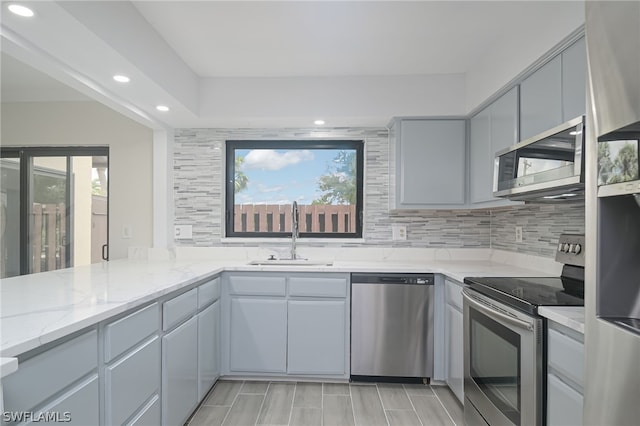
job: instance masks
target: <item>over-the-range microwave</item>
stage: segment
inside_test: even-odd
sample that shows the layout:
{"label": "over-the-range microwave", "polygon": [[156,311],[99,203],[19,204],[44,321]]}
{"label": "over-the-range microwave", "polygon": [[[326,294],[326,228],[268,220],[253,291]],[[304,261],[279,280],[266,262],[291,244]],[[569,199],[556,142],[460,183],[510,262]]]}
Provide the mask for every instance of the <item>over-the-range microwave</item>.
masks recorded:
{"label": "over-the-range microwave", "polygon": [[584,198],[584,116],[581,116],[496,153],[494,167],[494,196],[523,201],[550,202],[577,200]]}

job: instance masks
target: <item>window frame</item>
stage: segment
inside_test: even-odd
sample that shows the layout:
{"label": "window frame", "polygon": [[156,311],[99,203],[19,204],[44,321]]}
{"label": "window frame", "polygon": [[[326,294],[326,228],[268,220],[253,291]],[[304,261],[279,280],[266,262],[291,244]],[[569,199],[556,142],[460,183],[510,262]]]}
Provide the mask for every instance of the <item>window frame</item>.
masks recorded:
{"label": "window frame", "polygon": [[227,140],[225,144],[225,237],[230,238],[292,238],[292,232],[243,232],[234,230],[235,172],[235,153],[237,149],[309,149],[313,150],[322,149],[338,150],[343,149],[356,150],[356,192],[355,231],[348,233],[337,233],[299,232],[299,238],[310,238],[351,239],[362,238],[363,234],[364,186],[364,140],[344,140],[306,139],[304,140]]}

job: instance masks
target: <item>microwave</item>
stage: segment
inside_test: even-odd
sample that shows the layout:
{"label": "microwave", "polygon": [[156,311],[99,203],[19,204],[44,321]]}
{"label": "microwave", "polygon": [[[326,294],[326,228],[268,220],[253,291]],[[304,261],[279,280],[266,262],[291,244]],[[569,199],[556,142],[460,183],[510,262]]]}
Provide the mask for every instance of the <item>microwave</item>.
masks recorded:
{"label": "microwave", "polygon": [[584,151],[585,131],[584,116],[581,116],[498,152],[495,154],[493,192],[494,196],[520,201],[541,202],[558,202],[584,199]]}

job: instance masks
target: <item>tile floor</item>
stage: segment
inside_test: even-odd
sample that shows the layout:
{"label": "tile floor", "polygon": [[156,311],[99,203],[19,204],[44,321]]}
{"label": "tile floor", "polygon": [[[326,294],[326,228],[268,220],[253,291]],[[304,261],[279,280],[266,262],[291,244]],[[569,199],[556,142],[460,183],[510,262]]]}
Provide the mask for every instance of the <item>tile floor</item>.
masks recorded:
{"label": "tile floor", "polygon": [[212,426],[217,425],[236,426],[271,425],[307,426],[336,426],[417,425],[427,426],[446,425],[451,426],[464,424],[462,406],[446,386],[432,386],[399,384],[331,383],[236,381],[220,380],[189,421],[188,426]]}

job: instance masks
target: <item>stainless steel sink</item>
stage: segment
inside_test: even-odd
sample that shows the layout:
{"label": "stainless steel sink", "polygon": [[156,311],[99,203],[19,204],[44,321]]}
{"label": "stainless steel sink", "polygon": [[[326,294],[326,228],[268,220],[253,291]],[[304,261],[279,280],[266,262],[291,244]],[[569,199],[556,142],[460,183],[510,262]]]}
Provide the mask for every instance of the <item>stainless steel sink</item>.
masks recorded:
{"label": "stainless steel sink", "polygon": [[271,260],[255,260],[248,263],[249,265],[264,266],[332,266],[334,262],[328,261],[315,261],[304,259],[275,259]]}

